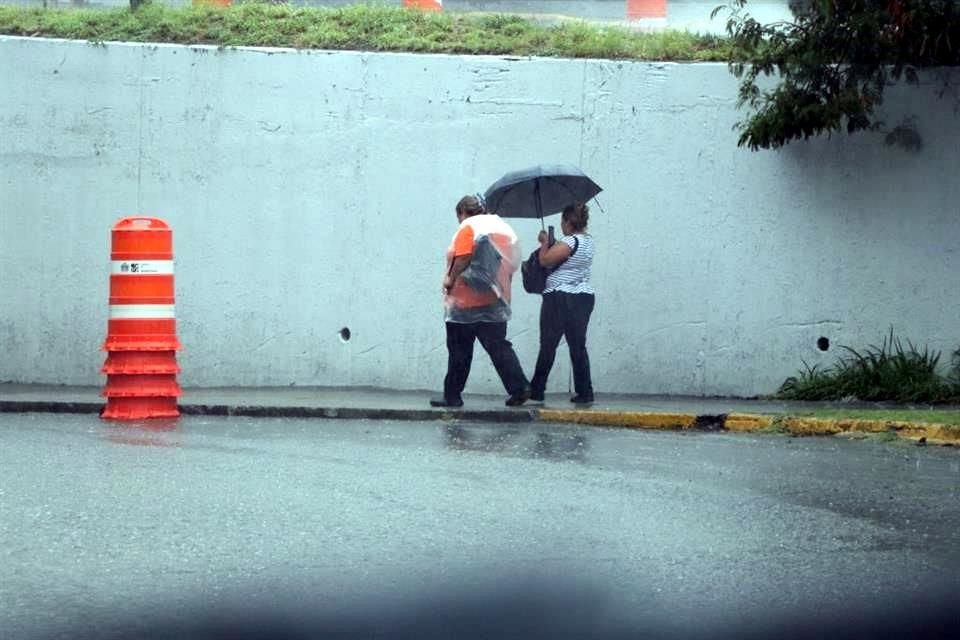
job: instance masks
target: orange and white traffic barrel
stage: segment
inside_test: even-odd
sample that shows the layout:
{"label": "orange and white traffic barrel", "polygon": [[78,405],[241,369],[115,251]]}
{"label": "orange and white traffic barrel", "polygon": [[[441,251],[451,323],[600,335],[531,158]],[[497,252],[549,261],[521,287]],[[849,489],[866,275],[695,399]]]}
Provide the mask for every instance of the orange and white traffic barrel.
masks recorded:
{"label": "orange and white traffic barrel", "polygon": [[100,417],[104,419],[119,420],[132,420],[136,421],[157,418],[177,418],[180,414],[176,397],[156,397],[152,396],[140,397],[108,397],[107,404]]}
{"label": "orange and white traffic barrel", "polygon": [[166,397],[175,398],[181,395],[181,391],[174,374],[108,374],[108,382],[104,391],[106,396],[111,398],[126,397]]}
{"label": "orange and white traffic barrel", "polygon": [[179,370],[174,352],[182,348],[176,334],[172,236],[172,230],[166,222],[158,218],[143,216],[122,218],[112,229],[110,288],[108,332],[103,348],[109,354],[101,370],[108,377],[102,393],[108,400],[101,417],[123,420],[178,416],[177,399],[182,393],[175,377]]}
{"label": "orange and white traffic barrel", "polygon": [[108,374],[176,374],[180,372],[180,367],[176,364],[175,353],[171,351],[117,351],[108,353],[107,359],[101,369],[101,373]]}
{"label": "orange and white traffic barrel", "polygon": [[428,11],[442,11],[442,0],[403,0],[403,6],[407,8],[411,8]]}
{"label": "orange and white traffic barrel", "polygon": [[172,229],[162,219],[146,217],[127,217],[116,223],[112,230],[112,238],[108,335],[103,348],[107,351],[138,350],[180,350],[180,344],[176,336],[172,239]]}

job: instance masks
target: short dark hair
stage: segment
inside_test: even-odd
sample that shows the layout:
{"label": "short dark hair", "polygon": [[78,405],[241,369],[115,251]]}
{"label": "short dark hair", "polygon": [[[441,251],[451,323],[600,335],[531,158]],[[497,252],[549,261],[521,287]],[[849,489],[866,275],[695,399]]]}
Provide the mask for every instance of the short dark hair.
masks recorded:
{"label": "short dark hair", "polygon": [[589,218],[589,209],[586,204],[577,202],[568,206],[563,209],[562,219],[570,224],[574,231],[583,231],[587,226]]}
{"label": "short dark hair", "polygon": [[466,195],[460,199],[456,206],[456,212],[459,214],[463,214],[468,217],[486,213],[486,211],[483,204],[478,197],[471,195]]}

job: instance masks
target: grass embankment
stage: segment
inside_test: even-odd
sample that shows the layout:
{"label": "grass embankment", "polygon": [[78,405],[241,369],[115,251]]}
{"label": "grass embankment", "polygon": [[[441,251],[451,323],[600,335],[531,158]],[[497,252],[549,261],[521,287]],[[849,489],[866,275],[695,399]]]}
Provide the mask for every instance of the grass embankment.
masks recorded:
{"label": "grass embankment", "polygon": [[127,8],[100,10],[0,7],[0,34],[89,40],[97,42],[114,41],[284,47],[320,49],[473,54],[678,61],[725,61],[726,39],[677,31],[641,33],[625,28],[569,20],[553,26],[534,23],[520,16],[485,14],[432,13],[385,6],[356,5],[337,8],[312,8],[251,3],[222,8],[204,6],[175,8],[149,4],[133,11]]}

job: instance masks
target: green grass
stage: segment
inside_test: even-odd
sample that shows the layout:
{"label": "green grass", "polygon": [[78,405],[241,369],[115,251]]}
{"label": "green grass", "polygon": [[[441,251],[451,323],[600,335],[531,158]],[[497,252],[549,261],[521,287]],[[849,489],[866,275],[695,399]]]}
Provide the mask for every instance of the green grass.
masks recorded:
{"label": "green grass", "polygon": [[678,61],[725,61],[728,50],[726,39],[674,31],[641,34],[624,28],[570,21],[551,26],[537,24],[517,15],[434,13],[383,6],[357,5],[338,8],[311,8],[245,2],[228,8],[196,7],[171,8],[160,5],[146,5],[135,11],[127,9],[100,10],[0,7],[0,34],[89,40],[97,42],[114,41],[220,45],[225,46],[263,46],[323,49],[533,56]]}

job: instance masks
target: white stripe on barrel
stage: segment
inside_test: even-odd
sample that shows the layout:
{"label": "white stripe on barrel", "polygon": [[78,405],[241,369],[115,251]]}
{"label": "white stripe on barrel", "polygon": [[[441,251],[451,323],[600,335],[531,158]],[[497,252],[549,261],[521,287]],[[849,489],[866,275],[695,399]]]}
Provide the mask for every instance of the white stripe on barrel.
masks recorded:
{"label": "white stripe on barrel", "polygon": [[140,261],[130,260],[113,260],[111,263],[111,275],[152,275],[156,274],[165,275],[172,275],[174,272],[173,260],[144,260]]}
{"label": "white stripe on barrel", "polygon": [[174,304],[139,304],[137,305],[110,305],[109,312],[110,319],[157,319],[174,318]]}

